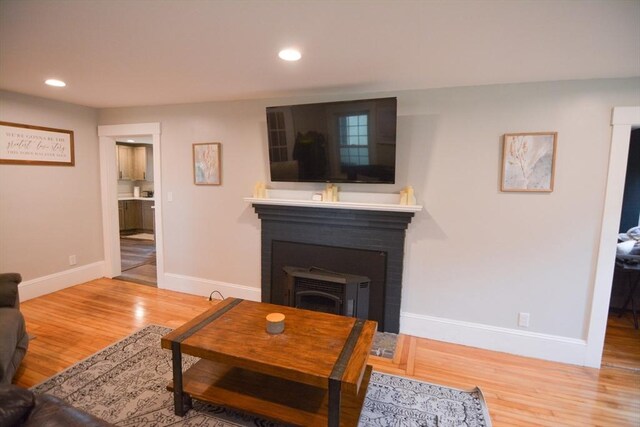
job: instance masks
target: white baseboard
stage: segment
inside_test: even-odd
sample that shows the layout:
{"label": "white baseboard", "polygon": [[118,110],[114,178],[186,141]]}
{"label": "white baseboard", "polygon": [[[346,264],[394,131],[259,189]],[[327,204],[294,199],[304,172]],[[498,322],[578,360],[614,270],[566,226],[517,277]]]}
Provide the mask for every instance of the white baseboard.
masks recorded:
{"label": "white baseboard", "polygon": [[587,350],[587,342],[584,340],[559,336],[492,326],[448,319],[405,312],[401,312],[400,327],[401,333],[430,339],[508,353],[529,357],[584,366],[589,366],[586,358]]}
{"label": "white baseboard", "polygon": [[100,261],[94,263],[67,270],[22,282],[19,286],[20,301],[24,301],[54,292],[72,286],[93,280],[104,276],[104,261]]}
{"label": "white baseboard", "polygon": [[255,301],[261,301],[261,289],[253,287],[194,277],[170,273],[163,274],[164,280],[158,282],[158,287],[174,291],[204,296],[208,296],[215,290],[221,292],[224,297],[232,297]]}

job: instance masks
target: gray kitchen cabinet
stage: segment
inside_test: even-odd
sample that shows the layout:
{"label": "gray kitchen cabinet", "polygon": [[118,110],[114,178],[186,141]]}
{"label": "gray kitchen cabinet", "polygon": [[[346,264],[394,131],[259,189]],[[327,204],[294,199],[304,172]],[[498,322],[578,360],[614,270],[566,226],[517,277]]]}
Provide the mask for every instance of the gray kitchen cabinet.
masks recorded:
{"label": "gray kitchen cabinet", "polygon": [[140,201],[136,200],[125,200],[123,201],[119,201],[119,205],[120,231],[133,231],[141,228],[141,208]]}
{"label": "gray kitchen cabinet", "polygon": [[119,201],[118,203],[119,223],[119,230],[124,232],[125,228],[125,201]]}
{"label": "gray kitchen cabinet", "polygon": [[141,227],[144,231],[149,232],[154,232],[155,228],[155,218],[154,214],[155,210],[155,206],[153,201],[140,201],[141,205],[141,210],[142,222]]}
{"label": "gray kitchen cabinet", "polygon": [[119,214],[119,230],[126,233],[141,232],[146,232],[153,233],[155,229],[155,202],[151,200],[122,200],[118,202]]}

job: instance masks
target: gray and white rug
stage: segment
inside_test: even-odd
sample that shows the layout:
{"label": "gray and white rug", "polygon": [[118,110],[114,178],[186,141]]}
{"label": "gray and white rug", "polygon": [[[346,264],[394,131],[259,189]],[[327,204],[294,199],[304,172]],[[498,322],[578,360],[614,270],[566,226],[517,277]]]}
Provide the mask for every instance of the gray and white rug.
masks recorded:
{"label": "gray and white rug", "polygon": [[[173,414],[173,395],[165,389],[171,378],[171,352],[160,347],[160,338],[169,332],[169,328],[150,325],[32,388],[36,393],[51,393],[73,405],[119,426],[204,426],[226,427],[235,426],[279,426],[273,422],[221,407],[205,404],[194,400],[194,408],[183,418]],[[373,372],[358,426],[424,426],[469,427],[492,426],[481,390],[463,391],[390,375]],[[191,366],[198,359],[188,356],[183,358],[184,368]]]}

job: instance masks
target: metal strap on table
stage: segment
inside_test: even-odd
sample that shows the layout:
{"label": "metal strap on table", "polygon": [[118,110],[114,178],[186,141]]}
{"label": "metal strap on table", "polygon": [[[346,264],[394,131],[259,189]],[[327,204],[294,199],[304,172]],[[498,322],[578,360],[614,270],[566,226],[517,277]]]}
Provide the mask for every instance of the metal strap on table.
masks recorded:
{"label": "metal strap on table", "polygon": [[329,377],[329,384],[328,382],[329,394],[328,423],[328,427],[338,427],[340,423],[341,391],[342,378],[352,355],[353,351],[362,331],[365,321],[361,319],[356,319],[345,344],[337,360]]}
{"label": "metal strap on table", "polygon": [[176,415],[183,416],[191,406],[191,399],[183,393],[182,365],[182,360],[181,343],[186,339],[224,314],[242,302],[242,299],[234,299],[232,302],[221,308],[191,327],[171,341],[172,358],[173,378],[174,408]]}

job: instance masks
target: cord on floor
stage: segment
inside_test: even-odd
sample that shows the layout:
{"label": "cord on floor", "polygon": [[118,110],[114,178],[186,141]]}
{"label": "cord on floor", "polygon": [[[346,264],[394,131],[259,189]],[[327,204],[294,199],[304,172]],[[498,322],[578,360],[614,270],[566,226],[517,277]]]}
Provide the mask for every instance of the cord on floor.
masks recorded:
{"label": "cord on floor", "polygon": [[212,298],[214,294],[218,294],[222,300],[224,300],[224,296],[219,291],[215,290],[213,291],[212,291],[208,299],[208,301],[212,301],[213,298]]}

